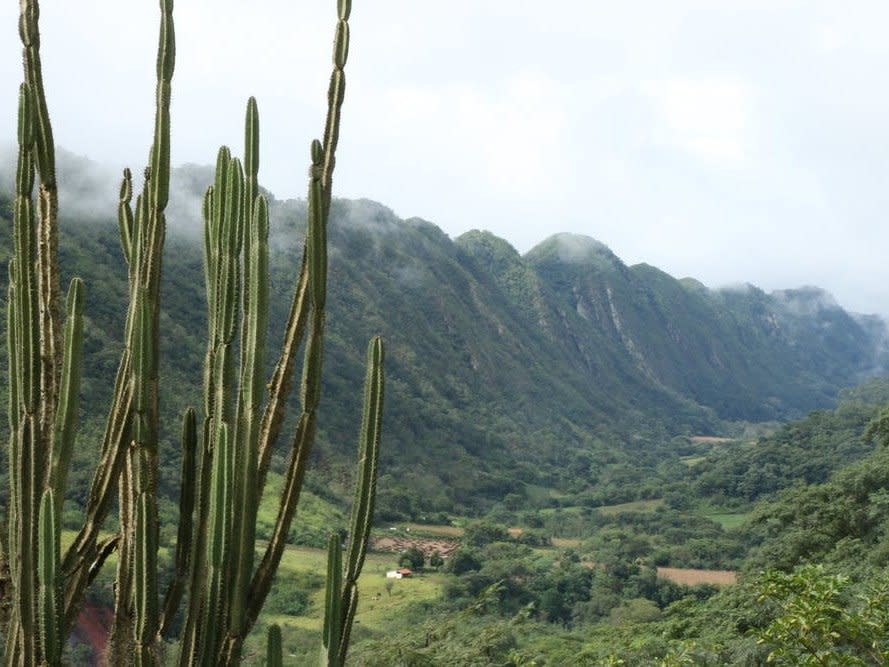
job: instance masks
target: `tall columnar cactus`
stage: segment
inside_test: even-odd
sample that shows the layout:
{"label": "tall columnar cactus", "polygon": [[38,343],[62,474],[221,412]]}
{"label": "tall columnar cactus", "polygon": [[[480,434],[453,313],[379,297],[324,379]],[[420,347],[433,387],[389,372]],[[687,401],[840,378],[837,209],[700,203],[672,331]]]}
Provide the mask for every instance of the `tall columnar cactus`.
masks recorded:
{"label": "tall columnar cactus", "polygon": [[[118,218],[123,255],[128,266],[129,297],[122,354],[83,527],[62,558],[59,523],[75,434],[83,332],[83,283],[75,278],[70,285],[62,333],[57,258],[57,205],[53,139],[41,74],[37,0],[21,0],[20,34],[24,48],[25,81],[19,92],[18,155],[8,307],[10,470],[9,533],[0,568],[7,567],[12,601],[6,632],[6,665],[60,664],[62,649],[87,587],[110,554],[118,551],[114,619],[108,659],[111,664],[157,665],[161,640],[168,638],[183,597],[188,598],[179,659],[181,665],[236,664],[243,642],[257,619],[278,567],[297,505],[315,433],[320,394],[327,279],[327,229],[349,41],[350,0],[339,0],[324,138],[311,144],[306,242],[282,345],[270,383],[264,382],[265,342],[268,320],[268,204],[259,193],[259,118],[255,99],[248,100],[243,164],[224,147],[219,150],[215,180],[204,200],[208,325],[202,428],[193,409],[183,417],[180,516],[172,581],[160,604],[157,571],[158,356],[161,269],[170,174],[170,95],[175,56],[172,0],[161,0],[154,136],[142,188],[133,205],[132,174],[126,169],[121,185]],[[325,665],[342,665],[357,604],[357,580],[363,563],[372,518],[383,394],[382,343],[377,337],[370,342],[357,478],[349,542],[344,560],[339,538],[332,540],[322,659]],[[256,519],[273,448],[280,436],[284,411],[294,380],[297,351],[304,344],[300,409],[273,534],[257,566],[254,562]],[[119,532],[101,541],[98,537],[116,492],[119,506]],[[280,633],[269,633],[270,660],[281,661]],[[40,175],[35,212],[35,174]]]}
{"label": "tall columnar cactus", "polygon": [[[41,183],[41,218],[36,220],[32,206],[35,165],[34,155],[41,152],[36,138],[41,131],[50,135],[48,124],[42,125],[39,104],[29,83],[20,87],[18,122],[18,159],[13,227],[14,257],[10,263],[8,296],[9,404],[10,442],[9,448],[10,490],[8,550],[14,600],[12,616],[6,632],[6,661],[31,664],[60,655],[62,643],[59,618],[58,577],[46,578],[57,567],[60,558],[58,537],[44,532],[56,524],[64,492],[76,418],[82,329],[83,285],[75,278],[69,291],[64,342],[64,357],[59,367],[58,383],[49,381],[56,371],[46,368],[56,350],[61,351],[63,346],[51,333],[51,317],[43,315],[52,308],[48,293],[41,293],[43,267],[40,248],[52,246],[39,236],[54,227],[55,213],[48,208],[54,196]],[[25,59],[26,67],[36,59],[39,67],[39,58],[33,53]],[[50,170],[52,161],[40,158]]]}

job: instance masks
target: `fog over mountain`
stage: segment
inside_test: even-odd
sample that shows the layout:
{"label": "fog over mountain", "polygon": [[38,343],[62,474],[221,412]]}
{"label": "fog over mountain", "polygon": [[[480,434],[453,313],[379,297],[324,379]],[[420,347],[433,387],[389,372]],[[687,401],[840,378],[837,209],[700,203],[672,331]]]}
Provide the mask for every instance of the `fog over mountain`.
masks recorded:
{"label": "fog over mountain", "polygon": [[[68,217],[99,220],[115,214],[122,167],[116,167],[74,154],[62,148],[57,152],[62,220]],[[797,286],[804,291],[811,285],[825,298],[861,314],[877,314],[885,318],[889,313],[889,302],[867,296],[881,288],[866,273],[866,267],[852,265],[841,279],[824,274],[824,281],[817,280],[822,267],[809,271],[812,278]],[[171,194],[167,217],[172,231],[188,235],[200,233],[200,214],[203,192],[212,179],[212,166],[189,164],[174,169],[171,181]],[[552,237],[557,241],[560,256],[565,262],[585,261],[598,256],[601,262],[616,256],[608,245],[587,235],[561,231]],[[761,267],[760,275],[750,275],[727,284],[715,283],[708,287],[731,290],[747,290],[752,285],[760,285],[773,292],[775,300],[788,300],[788,307],[793,308],[795,289],[780,284],[775,285],[767,267]],[[375,224],[382,229],[394,230],[389,219],[395,214],[387,207],[383,207],[388,215],[375,213],[381,206],[368,200],[352,200],[343,223],[364,225]],[[0,144],[0,188],[11,191],[14,178],[15,153],[12,144]],[[301,197],[277,202],[293,215],[300,215],[305,201]],[[851,281],[865,285],[863,291],[850,290]],[[797,307],[812,307],[813,299],[806,299],[804,304],[796,300]],[[139,168],[131,164],[134,175],[134,184],[137,188]],[[486,227],[486,220],[474,220],[474,226]],[[791,255],[785,261],[792,265],[800,256]],[[640,261],[653,261],[652,258],[631,258]],[[702,284],[698,274],[691,279]],[[595,236],[605,238],[594,231]]]}
{"label": "fog over mountain", "polygon": [[[889,67],[889,46],[880,27],[889,23],[889,8],[883,1],[861,0],[852,11],[841,3],[758,2],[749,0],[604,3],[562,0],[551,7],[512,1],[506,14],[498,4],[458,0],[441,5],[390,1],[354,6],[351,54],[335,189],[336,196],[382,200],[403,218],[419,215],[435,221],[452,237],[477,227],[489,229],[523,252],[553,233],[572,232],[602,239],[627,263],[650,262],[677,276],[694,276],[710,286],[750,281],[769,290],[807,284],[823,286],[854,311],[889,313],[889,226],[884,224],[889,204],[889,131],[889,88],[881,84]],[[262,10],[235,0],[197,0],[176,7],[177,67],[173,85],[173,164],[210,164],[220,143],[239,146],[246,97],[258,97],[263,137],[261,180],[281,199],[303,196],[309,141],[321,131],[334,7],[328,3],[263,2]],[[145,161],[152,124],[157,6],[99,0],[88,3],[51,3],[41,9],[43,68],[58,145],[100,161],[137,166]],[[15,2],[0,6],[0,141],[14,138],[15,93],[21,76]]]}

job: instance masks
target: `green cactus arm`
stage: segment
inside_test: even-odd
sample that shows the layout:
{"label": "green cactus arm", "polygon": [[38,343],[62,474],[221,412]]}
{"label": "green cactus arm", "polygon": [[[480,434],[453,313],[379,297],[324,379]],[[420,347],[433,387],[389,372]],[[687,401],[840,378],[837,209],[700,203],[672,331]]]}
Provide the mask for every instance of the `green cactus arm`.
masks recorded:
{"label": "green cactus arm", "polygon": [[117,550],[120,540],[120,536],[116,534],[108,537],[97,543],[95,551],[91,559],[83,569],[84,574],[82,582],[79,577],[64,588],[63,593],[64,610],[63,623],[64,635],[69,634],[72,627],[80,610],[79,603],[85,591],[93,582],[103,567],[108,558]]}
{"label": "green cactus arm", "polygon": [[[218,151],[214,184],[206,192],[203,209],[205,224],[205,275],[207,283],[208,321],[208,339],[204,370],[204,441],[198,467],[199,473],[192,566],[189,578],[190,598],[179,663],[185,665],[217,655],[220,638],[227,634],[227,615],[220,614],[212,629],[208,627],[210,610],[222,609],[224,584],[234,575],[232,560],[226,559],[223,571],[213,564],[212,551],[216,546],[216,539],[231,539],[230,530],[237,522],[231,514],[233,503],[227,510],[226,535],[209,538],[207,526],[212,526],[221,510],[215,505],[220,496],[216,486],[223,449],[219,440],[222,426],[226,427],[227,438],[235,440],[239,429],[229,430],[229,425],[237,422],[231,399],[234,394],[234,356],[229,345],[235,333],[239,307],[237,282],[239,278],[238,254],[242,241],[244,208],[242,203],[244,178],[240,162],[232,158],[229,149],[223,145]],[[239,489],[235,488],[224,497],[232,504]],[[206,586],[212,575],[213,586]]]}
{"label": "green cactus arm", "polygon": [[28,85],[22,85],[19,90],[18,135],[19,144],[13,222],[14,261],[10,265],[10,293],[15,302],[9,309],[11,338],[16,346],[8,351],[15,358],[10,365],[10,383],[15,387],[10,391],[16,402],[10,406],[12,432],[10,436],[9,458],[11,483],[9,547],[12,553],[12,571],[15,594],[14,620],[7,632],[6,655],[19,655],[25,663],[41,660],[37,626],[39,615],[38,573],[36,564],[39,512],[44,476],[45,444],[40,437],[40,386],[42,368],[40,364],[40,305],[37,259],[37,239],[31,199],[34,179],[32,155],[34,143],[34,110],[33,95]]}
{"label": "green cactus arm", "polygon": [[[157,59],[154,133],[142,192],[137,202],[131,266],[131,306],[127,319],[127,347],[131,358],[132,408],[132,446],[127,449],[126,464],[119,485],[119,516],[121,540],[118,549],[118,582],[115,599],[115,615],[111,633],[109,661],[115,664],[132,659],[134,653],[142,663],[152,661],[150,646],[154,639],[158,622],[155,563],[157,526],[156,492],[159,410],[158,351],[160,304],[160,278],[166,229],[165,210],[169,196],[170,164],[170,94],[175,62],[175,47],[172,0],[159,0],[160,22]],[[139,573],[139,562],[147,569],[144,578]]]}
{"label": "green cactus arm", "polygon": [[[9,275],[7,293],[7,326],[6,330],[8,357],[8,375],[9,379],[8,388],[8,421],[11,434],[17,433],[19,423],[19,394],[20,388],[17,380],[20,374],[18,363],[19,356],[16,350],[20,350],[17,334],[18,315],[16,306],[18,298],[15,283],[15,263],[12,259],[9,263]],[[16,492],[12,488],[9,495],[14,496]]]}
{"label": "green cactus arm", "polygon": [[200,636],[198,655],[191,656],[192,664],[217,664],[225,628],[226,604],[228,585],[226,578],[227,562],[230,555],[232,511],[231,497],[233,465],[233,444],[227,424],[221,422],[217,439],[217,447],[213,454],[213,469],[211,483],[206,563],[207,578],[203,584],[206,603],[201,610],[201,620],[198,625]]}
{"label": "green cactus arm", "polygon": [[121,245],[125,261],[130,265],[133,251],[133,242],[134,226],[133,211],[131,206],[132,194],[132,178],[130,168],[125,168],[123,174],[120,190],[118,209],[118,220]]}
{"label": "green cactus arm", "polygon": [[182,454],[179,517],[175,558],[175,572],[164,600],[163,609],[158,625],[158,638],[167,634],[178,610],[184,591],[189,572],[192,550],[192,541],[194,526],[193,518],[196,493],[198,441],[195,409],[188,408],[183,417],[181,440]]}
{"label": "green cactus arm", "polygon": [[[308,460],[315,436],[318,403],[320,395],[322,355],[325,317],[323,310],[312,308],[311,327],[304,356],[301,394],[303,407],[292,444],[290,462],[285,477],[284,489],[271,538],[252,581],[248,597],[249,607],[246,614],[245,632],[252,627],[265,601],[284,549],[292,520],[297,506]],[[323,260],[320,265],[327,265]]]}
{"label": "green cactus arm", "polygon": [[129,380],[129,351],[124,351],[117,372],[112,402],[104,432],[99,461],[92,481],[86,503],[84,523],[74,540],[65,553],[62,564],[63,575],[68,583],[65,608],[66,630],[72,626],[87,586],[91,578],[90,569],[101,552],[98,541],[101,527],[111,508],[130,438],[130,427],[132,419],[132,386]]}
{"label": "green cactus arm", "polygon": [[62,644],[64,639],[60,631],[59,586],[60,530],[57,509],[57,502],[52,488],[47,488],[42,494],[39,517],[38,559],[39,563],[39,606],[41,646],[45,663],[49,665],[61,665]]}
{"label": "green cactus arm", "polygon": [[40,43],[38,24],[40,10],[38,0],[22,0],[20,4],[19,35],[24,48],[23,55],[26,82],[33,89],[37,121],[36,125],[37,157],[42,180],[51,185],[55,185],[55,158],[53,134],[46,102],[42,76],[42,66],[39,53]]}
{"label": "green cactus arm", "polygon": [[236,461],[236,534],[233,595],[230,633],[236,645],[241,632],[249,585],[253,572],[256,519],[258,504],[256,485],[258,458],[258,428],[263,395],[263,386],[265,339],[268,326],[268,207],[264,197],[257,195],[253,213],[250,233],[244,255],[252,258],[248,265],[245,260],[244,323],[241,345],[242,357],[238,419],[238,455]]}
{"label": "green cactus arm", "polygon": [[[156,301],[165,224],[163,213],[167,198],[169,173],[169,87],[173,72],[174,50],[172,15],[172,0],[161,0],[161,26],[158,53],[158,81],[156,93],[155,133],[144,192],[137,198],[135,219],[129,234],[122,233],[122,241],[131,248],[129,255],[131,285],[135,291],[137,283],[148,289],[152,300],[152,347],[156,344],[157,324]],[[120,360],[111,404],[102,441],[100,461],[92,482],[86,508],[86,521],[63,559],[63,571],[68,584],[65,617],[69,627],[75,616],[95,563],[102,561],[103,550],[98,543],[99,530],[110,508],[129,442],[132,422],[133,394],[130,342],[131,330],[135,319],[134,306],[132,302],[127,314],[126,334],[127,346]],[[149,374],[149,423],[141,422],[139,428],[152,427],[157,419],[156,353]],[[131,551],[125,538],[121,542],[121,558],[126,559]],[[121,191],[124,199],[131,193]]]}
{"label": "green cactus arm", "polygon": [[338,534],[332,534],[328,541],[328,555],[325,597],[325,610],[322,633],[322,645],[320,663],[321,667],[340,667],[342,663],[339,652],[342,635],[342,552],[341,539]]}
{"label": "green cactus arm", "polygon": [[384,375],[383,371],[384,347],[380,337],[375,337],[369,343],[367,353],[367,364],[364,388],[364,404],[359,443],[358,471],[350,525],[350,541],[345,561],[342,565],[342,576],[337,593],[339,597],[336,605],[326,607],[326,615],[338,614],[338,636],[328,638],[337,641],[335,649],[326,644],[324,655],[328,655],[328,665],[341,665],[345,662],[352,626],[358,603],[357,581],[363,566],[372,523],[380,442],[384,388]]}
{"label": "green cactus arm", "polygon": [[[13,570],[13,578],[15,589],[15,622],[7,637],[7,656],[19,651],[24,664],[36,664],[40,660],[38,623],[39,619],[38,564],[35,560],[38,550],[39,503],[34,502],[35,493],[34,482],[34,461],[36,417],[27,414],[22,420],[16,437],[17,443],[13,450],[12,462],[16,466],[10,471],[15,478],[14,486],[18,496],[11,501],[15,508],[15,520],[10,533],[10,548],[17,550]],[[18,640],[18,647],[12,646],[9,642]]]}
{"label": "green cactus arm", "polygon": [[[245,128],[244,178],[243,203],[245,222],[243,229],[243,242],[245,247],[249,242],[249,237],[251,232],[255,201],[259,193],[258,175],[260,151],[259,140],[259,121],[258,106],[254,97],[249,97],[247,104]],[[243,268],[245,276],[250,274],[251,252],[245,252],[243,256]]]}
{"label": "green cactus arm", "polygon": [[268,629],[267,642],[266,663],[267,667],[283,667],[283,655],[282,638],[280,626],[276,624],[271,624]]}
{"label": "green cactus arm", "polygon": [[206,285],[206,296],[208,308],[208,341],[212,342],[215,334],[215,286],[216,282],[215,269],[215,260],[212,227],[214,216],[214,210],[213,206],[215,195],[214,186],[210,185],[205,192],[202,204],[202,213],[204,224],[204,262]]}
{"label": "green cactus arm", "polygon": [[192,537],[191,561],[188,582],[189,595],[184,628],[181,634],[180,665],[189,665],[188,658],[197,654],[199,647],[199,624],[201,612],[205,602],[203,585],[207,578],[206,550],[208,517],[210,512],[212,471],[211,431],[212,421],[209,416],[204,416],[200,445],[196,460],[196,493],[194,515],[194,529]]}
{"label": "green cactus arm", "polygon": [[[285,330],[285,341],[270,386],[269,397],[260,432],[258,489],[263,490],[272,448],[278,437],[283,419],[283,409],[292,386],[295,354],[304,334],[309,310],[304,291],[309,284],[307,257],[311,252],[307,245],[304,251],[303,262]],[[349,33],[348,21],[351,13],[351,0],[337,0],[337,22],[334,43],[333,67],[328,92],[328,105],[323,142],[312,142],[312,181],[316,178],[320,181],[322,205],[319,210],[325,230],[329,212],[336,150],[338,143],[340,118],[345,88],[345,67],[348,53]]]}
{"label": "green cactus arm", "polygon": [[66,480],[74,444],[80,382],[82,345],[83,341],[83,313],[84,291],[83,283],[78,277],[71,281],[67,299],[62,376],[59,407],[57,416],[55,445],[51,465],[49,484],[56,494],[56,500],[59,504],[57,510],[61,513],[66,487]]}
{"label": "green cactus arm", "polygon": [[40,10],[38,0],[21,0],[20,5],[19,34],[23,47],[24,75],[33,99],[34,132],[36,163],[40,178],[38,201],[39,222],[37,232],[36,272],[38,285],[40,357],[39,364],[41,393],[46,398],[39,403],[39,436],[43,451],[51,452],[53,446],[55,415],[60,382],[62,342],[60,282],[58,266],[58,197],[56,179],[54,142],[43,82],[38,23]]}
{"label": "green cactus arm", "polygon": [[149,368],[152,364],[151,327],[151,317],[148,290],[144,288],[139,288],[136,295],[134,336],[132,380],[133,384],[134,410],[133,438],[137,446],[146,446],[150,445],[149,406],[150,397],[149,374]]}
{"label": "green cactus arm", "polygon": [[279,436],[285,413],[286,404],[292,388],[298,349],[304,338],[309,312],[309,300],[307,295],[308,279],[308,271],[304,251],[301,266],[285,329],[284,340],[269,386],[268,397],[261,424],[258,445],[259,455],[257,488],[260,498],[263,491],[273,448]]}
{"label": "green cactus arm", "polygon": [[170,155],[170,109],[171,81],[175,66],[175,38],[173,16],[173,0],[160,0],[161,18],[157,55],[156,80],[156,107],[154,137],[150,159],[152,182],[152,203],[156,211],[162,212],[167,205],[169,193]]}
{"label": "green cactus arm", "polygon": [[308,205],[307,257],[309,273],[309,281],[313,310],[323,311],[326,301],[327,257],[326,220],[323,209],[323,196],[320,178],[313,177],[310,182]]}
{"label": "green cactus arm", "polygon": [[13,212],[13,240],[15,261],[11,263],[12,272],[10,284],[15,284],[15,317],[9,324],[15,328],[17,347],[10,349],[10,354],[18,357],[15,362],[17,373],[10,376],[10,381],[18,385],[16,392],[20,403],[17,409],[20,415],[24,411],[36,412],[40,377],[39,352],[38,278],[36,274],[37,248],[32,200],[34,177],[34,163],[32,157],[34,142],[34,108],[33,95],[29,86],[22,84],[19,89],[18,112],[18,140],[19,144],[16,180],[16,193]]}
{"label": "green cactus arm", "polygon": [[380,337],[375,337],[369,343],[367,353],[366,375],[364,387],[364,404],[359,443],[359,454],[358,471],[350,525],[350,540],[344,577],[347,586],[356,582],[363,565],[373,518],[377,472],[381,434],[382,415],[384,392],[384,374],[383,370],[384,346]]}
{"label": "green cactus arm", "polygon": [[147,666],[156,664],[153,648],[156,633],[157,617],[157,542],[154,500],[150,493],[143,491],[138,497],[136,509],[135,541],[134,548],[134,600],[135,616],[134,639],[135,649],[134,662],[137,667]]}
{"label": "green cactus arm", "polygon": [[[334,66],[328,94],[328,108],[323,143],[313,142],[311,150],[312,166],[310,170],[309,197],[309,215],[305,256],[307,290],[312,307],[311,326],[304,360],[301,390],[303,409],[294,439],[289,467],[273,534],[251,584],[246,628],[251,627],[263,605],[282,554],[298,499],[307,460],[314,438],[317,406],[320,396],[320,375],[323,343],[327,261],[326,232],[333,172],[345,86],[344,64],[347,52],[348,28],[347,23],[352,4],[346,0],[338,0],[338,19],[334,49]],[[275,415],[267,410],[264,416],[261,443],[260,469],[269,455],[270,440],[264,439],[273,433],[277,434]]]}
{"label": "green cactus arm", "polygon": [[118,481],[118,515],[120,540],[118,546],[114,594],[113,618],[109,635],[107,653],[107,661],[111,664],[122,664],[126,661],[131,661],[136,648],[134,635],[136,610],[134,605],[135,549],[137,522],[137,503],[138,497],[134,498],[133,490],[136,485],[133,457],[127,455],[125,459],[124,466]]}
{"label": "green cactus arm", "polygon": [[299,419],[294,437],[290,460],[285,475],[285,483],[275,524],[271,537],[251,582],[244,628],[247,632],[256,621],[264,604],[285,547],[291,523],[298,503],[310,451],[309,443],[314,432],[316,415],[312,412],[302,414]]}
{"label": "green cactus arm", "polygon": [[359,593],[357,583],[353,583],[344,587],[342,602],[342,626],[339,649],[338,649],[341,662],[344,664],[346,660],[354,618],[357,611],[359,597]]}

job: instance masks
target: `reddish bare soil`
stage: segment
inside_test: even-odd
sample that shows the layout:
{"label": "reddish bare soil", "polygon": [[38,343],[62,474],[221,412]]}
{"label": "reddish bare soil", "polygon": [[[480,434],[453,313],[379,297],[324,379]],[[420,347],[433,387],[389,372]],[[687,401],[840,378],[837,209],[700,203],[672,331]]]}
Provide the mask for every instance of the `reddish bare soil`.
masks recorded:
{"label": "reddish bare soil", "polygon": [[442,557],[447,557],[457,549],[459,542],[453,540],[412,537],[393,536],[373,537],[371,549],[378,551],[398,553],[414,547],[422,551],[427,558],[437,550]]}
{"label": "reddish bare soil", "polygon": [[74,629],[74,635],[91,646],[95,665],[99,660],[104,654],[113,617],[111,609],[99,607],[86,603],[77,618]]}

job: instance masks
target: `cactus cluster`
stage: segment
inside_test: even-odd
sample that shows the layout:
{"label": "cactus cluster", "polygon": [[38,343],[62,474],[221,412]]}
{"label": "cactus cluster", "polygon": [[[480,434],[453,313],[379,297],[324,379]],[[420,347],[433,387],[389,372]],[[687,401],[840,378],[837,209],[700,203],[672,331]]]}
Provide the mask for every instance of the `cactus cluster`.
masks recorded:
{"label": "cactus cluster", "polygon": [[[0,584],[6,580],[13,604],[4,629],[6,665],[60,664],[63,646],[88,587],[110,554],[117,552],[114,618],[107,662],[115,664],[157,665],[185,598],[178,663],[182,665],[237,664],[244,640],[257,620],[277,570],[296,509],[314,437],[320,397],[327,272],[327,228],[349,40],[350,0],[339,0],[324,139],[311,142],[306,243],[281,349],[270,383],[264,379],[268,317],[268,204],[259,191],[259,117],[255,99],[248,100],[243,164],[225,146],[218,152],[215,182],[208,188],[203,204],[208,323],[202,420],[191,407],[183,413],[181,486],[174,575],[164,596],[160,598],[157,567],[158,533],[157,501],[159,396],[158,355],[161,274],[170,178],[170,96],[175,57],[172,0],[161,0],[154,136],[141,192],[133,203],[132,174],[125,169],[117,214],[123,255],[128,266],[129,298],[122,353],[96,471],[85,508],[86,522],[62,557],[59,520],[75,434],[83,332],[83,283],[75,277],[69,289],[63,333],[58,291],[57,212],[53,141],[41,76],[37,0],[21,0],[20,32],[24,49],[25,80],[19,94],[18,161],[8,302],[10,495],[6,557],[0,559]],[[321,664],[343,665],[357,603],[357,580],[363,564],[373,512],[383,396],[383,345],[376,337],[369,344],[355,497],[345,558],[340,536],[331,537]],[[272,535],[258,564],[254,563],[256,521],[272,451],[282,431],[284,408],[294,382],[297,351],[304,348],[300,387],[301,411],[292,440],[280,505]],[[117,533],[101,541],[99,534],[117,493],[119,516]],[[269,630],[269,664],[281,664],[280,629]],[[34,173],[39,175],[39,193],[34,194]]]}

